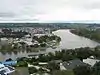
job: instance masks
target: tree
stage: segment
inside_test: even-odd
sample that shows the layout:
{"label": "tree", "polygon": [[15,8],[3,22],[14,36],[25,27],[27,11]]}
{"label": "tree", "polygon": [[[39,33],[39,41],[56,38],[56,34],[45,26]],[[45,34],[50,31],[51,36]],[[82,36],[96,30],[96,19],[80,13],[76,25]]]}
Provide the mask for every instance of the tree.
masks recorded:
{"label": "tree", "polygon": [[10,58],[8,59],[5,60],[7,61],[14,61]]}
{"label": "tree", "polygon": [[98,62],[93,66],[93,70],[91,71],[93,71],[93,75],[100,75],[100,62]]}
{"label": "tree", "polygon": [[48,56],[42,55],[43,54],[39,55],[39,59],[37,59],[41,62],[47,62],[51,59],[48,58]]}
{"label": "tree", "polygon": [[78,58],[81,60],[85,59],[91,56],[92,54],[92,50],[91,52],[90,48],[86,47],[84,48],[79,48],[77,51],[76,49],[77,57]]}
{"label": "tree", "polygon": [[37,42],[38,38],[37,36],[33,36],[33,40],[36,40]]}
{"label": "tree", "polygon": [[22,67],[27,67],[28,66],[27,62],[23,61],[18,61],[17,64],[17,66]]}
{"label": "tree", "polygon": [[62,61],[68,61],[73,59],[74,58],[75,58],[73,55],[64,53],[62,57]]}
{"label": "tree", "polygon": [[29,74],[32,74],[37,72],[37,69],[34,67],[29,67],[28,70],[29,70]]}
{"label": "tree", "polygon": [[75,75],[91,75],[91,70],[89,66],[79,66],[77,67],[73,70]]}
{"label": "tree", "polygon": [[96,47],[93,55],[98,58],[99,56],[100,58],[100,49],[99,51]]}
{"label": "tree", "polygon": [[62,53],[59,51],[55,51],[55,59],[61,59],[62,57]]}
{"label": "tree", "polygon": [[42,47],[46,47],[46,44],[44,43],[39,45]]}
{"label": "tree", "polygon": [[54,54],[54,53],[49,52],[48,55],[49,60],[54,60],[55,59]]}
{"label": "tree", "polygon": [[48,65],[48,67],[51,71],[55,70],[59,70],[60,68],[60,66],[54,62],[50,62]]}

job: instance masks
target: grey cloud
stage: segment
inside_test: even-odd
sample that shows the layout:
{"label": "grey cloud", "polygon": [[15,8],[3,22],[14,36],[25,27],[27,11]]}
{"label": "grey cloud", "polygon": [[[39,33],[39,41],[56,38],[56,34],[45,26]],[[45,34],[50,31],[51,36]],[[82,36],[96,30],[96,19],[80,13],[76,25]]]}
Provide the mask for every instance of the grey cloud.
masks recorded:
{"label": "grey cloud", "polygon": [[[0,17],[10,20],[23,20],[21,21],[26,20],[24,21],[29,20],[35,20],[34,18],[38,16],[41,16],[41,14],[43,19],[46,16],[42,16],[45,15],[50,16],[55,15],[53,16],[57,15],[54,13],[59,13],[58,11],[62,12],[56,16],[62,15],[64,18],[66,14],[64,15],[62,14],[68,10],[69,10],[68,13],[70,10],[70,9],[73,10],[73,14],[71,10],[71,13],[70,16],[74,18],[75,17],[71,16],[71,15],[75,14],[74,10],[77,11],[77,10],[82,14],[84,14],[80,12],[82,11],[83,12],[82,10],[86,9],[86,11],[89,10],[96,9],[100,9],[100,1],[98,0],[0,0]],[[38,19],[37,17],[36,20]],[[48,17],[47,18],[48,20]]]}
{"label": "grey cloud", "polygon": [[84,5],[84,8],[87,9],[100,9],[100,2],[98,3],[99,2],[95,3],[89,4]]}
{"label": "grey cloud", "polygon": [[16,14],[12,13],[7,12],[9,13],[5,12],[0,12],[0,17],[3,18],[9,18],[7,17],[12,18],[16,16],[14,15]]}

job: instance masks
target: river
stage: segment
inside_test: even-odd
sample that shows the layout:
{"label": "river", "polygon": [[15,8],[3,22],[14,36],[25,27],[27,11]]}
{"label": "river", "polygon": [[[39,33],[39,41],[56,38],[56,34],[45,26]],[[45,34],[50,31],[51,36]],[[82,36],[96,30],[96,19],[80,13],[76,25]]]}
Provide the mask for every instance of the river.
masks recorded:
{"label": "river", "polygon": [[[63,49],[71,49],[83,47],[94,47],[100,45],[100,44],[94,41],[84,37],[78,36],[74,34],[71,33],[69,29],[64,30],[66,29],[62,30],[58,30],[53,32],[53,34],[54,34],[61,37],[61,41],[59,46],[55,49],[49,48],[45,51],[41,51],[43,52],[42,53],[48,52],[46,53],[51,52],[52,52]],[[6,54],[0,53],[0,61],[1,61],[5,60],[9,58],[16,59],[18,57],[24,57],[29,55],[30,54],[36,54],[40,53],[42,52],[35,53],[36,52],[31,53],[27,53],[26,51],[22,52],[14,53],[7,54],[9,53]]]}
{"label": "river", "polygon": [[60,44],[60,48],[67,49],[65,48],[70,49],[71,49],[83,47],[94,47],[100,44],[94,41],[84,37],[78,36],[70,32],[70,30],[58,30],[52,33],[56,34],[54,35],[60,36],[62,40]]}

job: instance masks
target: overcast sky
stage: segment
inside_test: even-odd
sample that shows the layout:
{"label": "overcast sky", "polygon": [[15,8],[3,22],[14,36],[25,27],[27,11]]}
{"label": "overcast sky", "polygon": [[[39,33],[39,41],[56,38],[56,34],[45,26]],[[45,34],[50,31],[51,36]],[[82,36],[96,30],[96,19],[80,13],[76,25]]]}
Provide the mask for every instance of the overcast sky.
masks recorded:
{"label": "overcast sky", "polygon": [[78,21],[82,22],[80,21],[92,21],[99,22],[100,20],[100,0],[0,0],[0,22],[5,22],[18,21],[16,22],[20,21],[27,22],[27,21],[31,22],[29,21],[36,22],[64,22],[69,21],[71,22]]}

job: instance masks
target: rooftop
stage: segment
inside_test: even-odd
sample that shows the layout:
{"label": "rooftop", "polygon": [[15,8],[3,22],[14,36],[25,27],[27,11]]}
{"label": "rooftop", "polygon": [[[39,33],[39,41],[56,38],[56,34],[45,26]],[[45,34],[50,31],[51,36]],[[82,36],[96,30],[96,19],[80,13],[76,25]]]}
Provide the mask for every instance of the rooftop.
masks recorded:
{"label": "rooftop", "polygon": [[0,64],[0,75],[3,75],[10,74],[16,70],[12,67],[3,65],[4,64]]}
{"label": "rooftop", "polygon": [[90,66],[94,66],[94,64],[100,61],[100,60],[96,59],[86,58],[88,59],[83,59],[83,62],[90,65]]}
{"label": "rooftop", "polygon": [[71,60],[67,62],[63,62],[62,65],[67,69],[73,69],[77,66],[84,66],[88,64],[83,63],[81,60],[77,59],[73,60]]}

